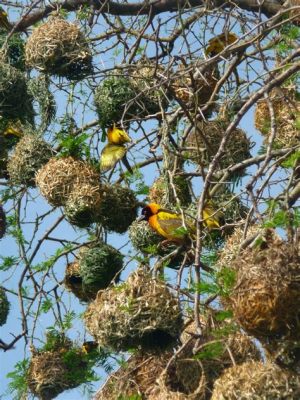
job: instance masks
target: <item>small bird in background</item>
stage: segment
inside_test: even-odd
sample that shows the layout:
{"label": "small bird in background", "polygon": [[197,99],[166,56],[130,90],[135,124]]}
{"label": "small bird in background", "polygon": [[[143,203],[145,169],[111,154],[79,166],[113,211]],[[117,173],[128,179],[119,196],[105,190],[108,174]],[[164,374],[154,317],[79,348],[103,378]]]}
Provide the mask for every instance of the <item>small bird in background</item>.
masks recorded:
{"label": "small bird in background", "polygon": [[83,353],[88,354],[89,354],[97,350],[98,350],[98,343],[94,341],[85,341],[82,345],[82,347],[81,348]]}
{"label": "small bird in background", "polygon": [[12,29],[12,25],[8,20],[8,15],[0,6],[0,29],[3,28],[8,31],[10,31]]}
{"label": "small bird in background", "polygon": [[20,138],[23,136],[23,131],[19,125],[18,123],[12,124],[14,123],[8,123],[8,124],[3,132],[3,136],[5,137],[9,137],[11,136],[15,137]]}
{"label": "small bird in background", "polygon": [[125,131],[119,128],[114,124],[113,127],[108,129],[107,134],[108,143],[103,149],[101,153],[100,165],[100,169],[103,173],[111,169],[121,160],[130,173],[133,174],[132,168],[130,166],[126,156],[127,150],[125,143],[131,142],[131,138],[129,136]]}
{"label": "small bird in background", "polygon": [[[195,237],[196,227],[194,222],[187,218],[186,221],[183,221],[182,215],[166,209],[155,203],[151,203],[143,208],[141,217],[137,220],[146,220],[153,230],[168,240],[179,244],[183,244],[189,240],[189,237]],[[213,216],[214,212],[210,204],[203,209],[203,215],[204,225],[210,230],[215,229],[220,227],[217,217]]]}
{"label": "small bird in background", "polygon": [[224,50],[227,46],[235,42],[238,38],[238,36],[231,32],[225,32],[221,34],[217,36],[216,36],[209,40],[207,48],[205,50],[206,55],[210,57],[212,57],[218,54]]}

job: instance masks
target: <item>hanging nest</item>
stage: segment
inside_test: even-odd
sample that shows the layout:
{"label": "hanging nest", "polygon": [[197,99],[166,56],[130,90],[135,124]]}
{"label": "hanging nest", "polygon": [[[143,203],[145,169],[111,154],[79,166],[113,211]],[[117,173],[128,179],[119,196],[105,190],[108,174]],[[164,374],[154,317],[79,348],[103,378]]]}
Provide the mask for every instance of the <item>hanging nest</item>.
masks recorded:
{"label": "hanging nest", "polygon": [[0,239],[5,235],[6,229],[6,215],[4,210],[2,204],[0,204]]}
{"label": "hanging nest", "polygon": [[124,119],[132,118],[136,114],[137,106],[135,99],[137,95],[136,91],[132,84],[131,80],[125,76],[121,76],[119,72],[116,72],[115,74],[108,77],[103,80],[100,86],[97,87],[94,94],[94,101],[98,115],[100,126],[104,128],[111,126],[113,123],[117,123]]}
{"label": "hanging nest", "polygon": [[211,400],[260,400],[264,399],[273,400],[280,400],[284,399],[295,400],[299,399],[300,378],[298,376],[289,374],[275,366],[269,363],[264,364],[261,362],[252,362],[250,361],[241,365],[234,366],[226,370],[222,376],[215,382]]}
{"label": "hanging nest", "polygon": [[49,160],[53,155],[53,151],[50,145],[37,135],[32,134],[28,134],[23,136],[15,148],[14,152],[8,161],[7,169],[11,182],[16,185],[25,185],[31,187],[35,187],[35,175],[40,168],[49,161]]}
{"label": "hanging nest", "polygon": [[99,221],[106,230],[122,234],[126,232],[128,228],[137,217],[138,202],[134,193],[130,188],[123,187],[118,184],[112,185],[101,185],[101,203],[99,209]]}
{"label": "hanging nest", "polygon": [[[274,141],[274,145],[279,148],[294,146],[298,145],[300,140],[300,106],[299,95],[294,88],[274,88],[270,93],[270,100],[274,110],[277,133]],[[258,100],[255,113],[255,127],[264,135],[268,137],[264,141],[266,144],[271,133],[271,119],[267,99]]]}
{"label": "hanging nest", "polygon": [[90,304],[85,314],[85,322],[87,328],[101,346],[117,351],[124,350],[140,346],[147,349],[167,346],[178,338],[182,324],[182,319],[178,301],[169,290],[163,281],[151,277],[149,273],[138,270],[130,275],[126,282],[118,286],[110,288],[104,291],[99,291],[95,301]]}
{"label": "hanging nest", "polygon": [[268,229],[265,233],[238,255],[232,262],[232,267],[237,271],[236,284],[231,293],[228,300],[236,319],[241,325],[245,331],[257,337],[274,337],[279,338],[288,333],[297,332],[299,328],[300,284],[299,278],[300,272],[300,249],[290,243],[283,241],[275,235],[273,230]]}
{"label": "hanging nest", "polygon": [[[206,69],[204,73],[200,73],[202,60],[199,60],[187,66],[180,65],[176,73],[177,77],[173,81],[171,85],[171,95],[182,102],[186,107],[193,108],[203,107],[209,100],[214,90],[219,79],[219,72],[217,67],[213,66]],[[212,105],[205,113],[206,117],[210,115],[215,105]]]}
{"label": "hanging nest", "polygon": [[14,120],[15,119],[19,119],[23,122],[33,122],[34,113],[32,103],[32,98],[29,94],[27,88],[27,81],[25,75],[20,71],[8,64],[2,62],[0,65],[0,115],[5,118]]}
{"label": "hanging nest", "polygon": [[82,280],[82,288],[89,298],[95,298],[98,290],[107,288],[113,281],[118,283],[120,272],[123,267],[123,255],[118,250],[111,246],[101,242],[89,248],[87,248],[78,255],[79,259],[80,273]]}
{"label": "hanging nest", "polygon": [[68,264],[65,271],[64,284],[67,289],[68,290],[74,294],[79,300],[84,302],[88,302],[92,298],[86,292],[83,287],[82,282],[82,278],[80,272],[80,266],[78,260]]}
{"label": "hanging nest", "polygon": [[51,158],[46,165],[41,168],[36,175],[36,183],[40,190],[42,195],[46,198],[49,203],[54,206],[61,206],[66,203],[73,189],[74,185],[81,184],[89,184],[95,187],[99,184],[100,177],[98,172],[88,163],[81,160],[77,160],[72,157],[66,157],[64,158]]}
{"label": "hanging nest", "polygon": [[92,55],[85,37],[77,25],[69,22],[59,17],[52,17],[45,23],[34,29],[26,44],[25,51],[26,62],[29,67],[35,68],[44,73],[65,77],[70,80],[79,80],[92,73]]}
{"label": "hanging nest", "polygon": [[[216,120],[214,121],[197,121],[196,128],[192,129],[189,134],[185,143],[186,152],[184,154],[186,158],[204,167],[208,167],[208,166],[217,152],[229,122],[225,120]],[[227,142],[225,152],[219,160],[219,169],[223,169],[243,161],[250,157],[250,142],[245,133],[245,132],[237,128],[231,132],[229,140]]]}
{"label": "hanging nest", "polygon": [[79,347],[73,345],[71,341],[67,340],[60,343],[47,343],[44,348],[38,351],[34,349],[27,373],[27,383],[31,392],[41,400],[50,400],[54,398],[59,394],[66,390],[74,388],[85,382],[90,378],[89,374],[91,373],[86,356]]}
{"label": "hanging nest", "polygon": [[[173,176],[173,186],[172,188],[170,181],[167,177],[161,176],[155,180],[150,188],[148,197],[150,203],[156,203],[162,206],[167,208],[176,206],[177,203],[176,198],[177,197],[180,202],[181,207],[187,206],[192,202],[191,195],[190,186],[188,181],[184,177],[180,176]],[[176,196],[175,196],[173,188],[174,188],[176,192]]]}
{"label": "hanging nest", "polygon": [[[19,33],[15,33],[7,39],[7,35],[8,33],[6,29],[0,29],[0,50],[1,48],[6,62],[15,68],[24,71],[25,69],[24,44],[24,42]],[[5,46],[3,49],[3,45]]]}
{"label": "hanging nest", "polygon": [[5,291],[1,286],[0,288],[0,326],[4,325],[6,323],[9,311],[10,305]]}
{"label": "hanging nest", "polygon": [[82,228],[90,225],[98,220],[98,214],[101,201],[100,187],[99,183],[96,185],[92,185],[89,183],[84,183],[78,182],[74,184],[72,191],[69,196],[65,204],[64,212],[66,217],[70,223],[77,226]]}
{"label": "hanging nest", "polygon": [[164,239],[154,231],[149,225],[148,221],[139,221],[135,220],[137,221],[133,221],[128,230],[130,240],[132,244],[135,249],[144,253],[152,254],[156,254],[158,244]]}
{"label": "hanging nest", "polygon": [[148,353],[138,354],[131,356],[124,366],[120,367],[118,371],[111,375],[99,392],[95,395],[95,400],[115,400],[121,398],[144,399],[148,398],[148,395],[158,376],[161,374],[172,354],[171,352],[161,352],[157,353]]}

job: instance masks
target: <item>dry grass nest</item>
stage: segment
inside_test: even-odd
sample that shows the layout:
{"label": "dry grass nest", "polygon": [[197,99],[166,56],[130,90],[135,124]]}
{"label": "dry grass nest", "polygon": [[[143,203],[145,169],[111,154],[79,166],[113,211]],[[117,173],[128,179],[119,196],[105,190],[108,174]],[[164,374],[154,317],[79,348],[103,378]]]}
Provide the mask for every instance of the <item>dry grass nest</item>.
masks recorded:
{"label": "dry grass nest", "polygon": [[5,235],[6,229],[6,215],[2,205],[0,203],[0,239]]}
{"label": "dry grass nest", "polygon": [[149,225],[148,221],[139,221],[135,220],[137,221],[133,221],[128,230],[129,237],[134,248],[142,252],[143,253],[147,253],[151,254],[156,253],[158,244],[164,239],[154,231]]}
{"label": "dry grass nest", "polygon": [[82,283],[82,278],[80,272],[80,266],[78,260],[75,261],[68,264],[65,271],[64,284],[68,291],[72,292],[80,301],[84,302],[88,302],[91,298],[89,294],[84,290]]}
{"label": "dry grass nest", "polygon": [[[176,198],[177,197],[179,201],[181,206],[188,206],[192,201],[191,197],[191,193],[189,183],[184,177],[180,176],[173,176],[172,186],[168,178],[168,177],[161,176],[155,180],[150,188],[148,197],[150,202],[156,203],[164,207],[176,206],[177,203]],[[174,192],[174,188],[176,192],[176,196]]]}
{"label": "dry grass nest", "polygon": [[148,398],[149,393],[157,378],[161,374],[172,354],[171,352],[161,352],[159,353],[148,353],[138,354],[131,356],[124,366],[120,367],[115,373],[111,375],[99,392],[95,395],[95,400],[115,400],[121,398],[135,398],[134,395],[138,398],[144,399]]}
{"label": "dry grass nest", "polygon": [[297,246],[282,240],[275,235],[273,230],[268,229],[234,259],[231,266],[237,271],[236,278],[236,283],[229,296],[229,304],[233,311],[235,317],[245,331],[257,337],[272,337],[279,338],[288,333],[297,332],[299,328],[300,284],[300,250]]}
{"label": "dry grass nest", "polygon": [[182,324],[182,320],[181,313],[178,301],[166,286],[164,282],[154,278],[147,272],[139,270],[130,275],[126,282],[118,286],[110,288],[106,290],[98,292],[97,297],[89,306],[85,314],[85,323],[87,328],[95,338],[99,345],[116,351],[124,350],[125,351],[133,347],[151,348],[167,346],[178,338]]}
{"label": "dry grass nest", "polygon": [[82,183],[78,182],[73,185],[72,191],[69,196],[65,204],[64,212],[66,217],[70,223],[79,227],[86,227],[93,223],[98,221],[98,217],[101,200],[101,196],[99,182],[97,185],[93,185],[87,182]]}
{"label": "dry grass nest", "polygon": [[16,146],[14,152],[8,161],[7,169],[11,182],[16,185],[25,185],[31,187],[35,187],[35,176],[37,172],[42,166],[46,164],[53,155],[53,151],[50,145],[39,136],[32,134],[28,134],[23,136]]}
{"label": "dry grass nest", "polygon": [[79,185],[89,184],[94,187],[98,185],[100,180],[99,173],[88,163],[84,161],[75,159],[72,157],[67,157],[63,158],[51,158],[46,165],[41,168],[36,175],[36,183],[40,190],[42,195],[46,198],[49,203],[54,206],[60,206],[65,205],[69,197],[73,190],[74,186]]}
{"label": "dry grass nest", "polygon": [[61,76],[71,80],[78,80],[83,78],[92,72],[92,56],[86,38],[77,25],[69,22],[59,17],[52,17],[45,23],[34,29],[26,44],[25,51],[26,62],[29,67],[33,67],[43,72],[53,75]]}
{"label": "dry grass nest", "polygon": [[10,305],[5,291],[1,286],[0,288],[0,326],[4,325],[6,322],[8,316]]}
{"label": "dry grass nest", "polygon": [[128,228],[137,216],[138,202],[134,192],[130,188],[124,187],[118,184],[108,185],[101,185],[101,201],[99,209],[98,218],[99,221],[106,230],[122,234],[126,232]]}
{"label": "dry grass nest", "polygon": [[10,65],[0,62],[0,115],[5,118],[12,119],[19,119],[24,122],[26,121],[33,122],[34,113],[32,103],[32,97],[28,94],[27,87],[27,80],[25,76],[22,72]]}
{"label": "dry grass nest", "polygon": [[24,41],[21,37],[21,34],[14,32],[14,34],[7,39],[7,35],[8,33],[6,29],[0,28],[0,44],[1,52],[8,64],[20,70],[24,71],[25,69],[24,45]]}
{"label": "dry grass nest", "polygon": [[[274,144],[277,147],[286,147],[298,145],[300,141],[300,106],[299,95],[294,88],[275,88],[270,93],[270,100],[274,110],[277,132]],[[264,136],[265,134],[268,138],[271,133],[271,119],[267,99],[258,101],[255,113],[255,126]],[[267,137],[265,141],[267,143],[268,139]]]}
{"label": "dry grass nest", "polygon": [[299,376],[289,374],[275,366],[268,363],[264,364],[260,362],[249,362],[232,367],[226,370],[222,376],[215,382],[211,400],[280,400],[284,399],[291,400],[298,400],[300,396],[300,380]]}
{"label": "dry grass nest", "polygon": [[[209,121],[198,121],[195,128],[191,130],[186,140],[185,145],[186,150],[184,154],[186,158],[204,167],[207,167],[217,152],[227,127],[228,121],[219,119],[221,120]],[[223,169],[235,164],[241,162],[250,157],[250,142],[245,133],[245,132],[238,128],[236,128],[231,133],[226,145],[225,152],[219,160],[218,168]]]}

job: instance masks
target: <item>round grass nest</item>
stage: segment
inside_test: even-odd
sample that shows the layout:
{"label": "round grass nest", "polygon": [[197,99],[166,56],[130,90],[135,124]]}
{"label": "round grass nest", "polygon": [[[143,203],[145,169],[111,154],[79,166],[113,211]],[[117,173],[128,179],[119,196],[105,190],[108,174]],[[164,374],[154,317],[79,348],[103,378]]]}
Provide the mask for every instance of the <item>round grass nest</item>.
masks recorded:
{"label": "round grass nest", "polygon": [[6,229],[6,215],[2,205],[0,203],[0,239],[5,235]]}
{"label": "round grass nest", "polygon": [[295,400],[299,399],[300,393],[300,380],[299,376],[289,374],[275,366],[269,363],[264,364],[261,362],[250,362],[228,368],[219,379],[215,381],[214,388],[212,395],[211,400],[260,400],[264,399],[269,400],[280,400],[284,399]]}
{"label": "round grass nest", "polygon": [[120,367],[115,373],[111,375],[100,390],[95,396],[95,400],[115,400],[121,398],[144,399],[148,398],[148,395],[158,376],[161,374],[172,354],[171,352],[161,352],[159,353],[145,353],[132,355],[124,366]]}
{"label": "round grass nest", "polygon": [[148,221],[139,221],[135,220],[137,221],[133,221],[128,230],[130,240],[131,240],[132,244],[135,249],[140,251],[143,253],[147,253],[151,254],[156,253],[157,245],[161,242],[163,238],[154,231],[149,225]]}
{"label": "round grass nest", "polygon": [[99,184],[100,177],[98,172],[88,163],[84,161],[75,159],[73,157],[57,158],[52,158],[40,169],[36,175],[36,183],[40,190],[42,195],[46,198],[49,203],[54,206],[63,206],[67,201],[75,185],[80,184],[89,184],[95,187]]}
{"label": "round grass nest", "polygon": [[9,311],[10,305],[5,291],[1,286],[0,288],[0,326],[4,325],[6,323]]}
{"label": "round grass nest", "polygon": [[178,301],[169,290],[163,281],[153,278],[150,273],[139,270],[130,275],[126,282],[117,286],[103,291],[99,291],[95,300],[89,305],[85,315],[85,323],[87,328],[101,347],[118,351],[141,346],[144,349],[148,349],[167,346],[178,338],[181,330],[182,322],[181,312]]}
{"label": "round grass nest", "polygon": [[[16,68],[22,71],[26,70],[25,69],[24,42],[19,33],[14,33],[7,41],[7,29],[0,29],[0,47],[2,50],[7,63]],[[2,49],[3,44],[6,46]]]}
{"label": "round grass nest", "polygon": [[123,260],[124,256],[115,248],[105,243],[100,242],[89,248],[85,248],[84,251],[80,252],[78,256],[79,257],[80,275],[82,279],[82,286],[84,291],[91,297],[95,298],[98,290],[107,288],[113,281],[118,283],[120,272],[123,267]]}
{"label": "round grass nest", "polygon": [[31,187],[35,187],[35,175],[40,168],[48,162],[53,155],[53,151],[50,145],[39,136],[32,134],[25,134],[20,140],[16,146],[14,152],[8,161],[7,169],[11,182],[16,185],[25,185]]}
{"label": "round grass nest", "polygon": [[[59,394],[66,390],[74,388],[85,382],[91,377],[89,376],[90,371],[89,364],[86,356],[81,349],[68,340],[65,340],[63,344],[56,343],[46,344],[44,349],[38,350],[34,350],[27,373],[27,383],[31,392],[41,400],[50,400],[54,398]],[[46,349],[50,346],[50,350]]]}
{"label": "round grass nest", "polygon": [[[270,100],[273,106],[274,110],[277,132],[274,144],[278,148],[298,145],[300,141],[300,104],[299,95],[294,88],[275,88],[270,93]],[[267,99],[262,99],[257,102],[255,113],[255,126],[263,135],[267,136],[265,142],[266,144],[271,133],[271,119]]]}
{"label": "round grass nest", "polygon": [[137,95],[136,90],[129,78],[125,76],[121,76],[119,72],[116,72],[103,80],[101,84],[96,89],[94,93],[94,101],[99,120],[100,126],[104,128],[111,126],[114,123],[118,124],[121,120],[130,118],[136,115],[137,105],[134,99],[135,99]]}
{"label": "round grass nest", "polygon": [[122,234],[126,232],[131,223],[137,218],[138,202],[134,192],[130,188],[124,187],[118,184],[114,184],[112,185],[102,185],[100,190],[101,192],[101,201],[99,209],[99,221],[106,230]]}
{"label": "round grass nest", "polygon": [[35,68],[42,72],[54,75],[65,77],[70,80],[79,80],[92,73],[93,69],[92,64],[92,55],[85,37],[76,24],[67,21],[59,17],[52,17],[45,23],[34,29],[26,44],[25,51],[26,64],[30,67]]}
{"label": "round grass nest", "polygon": [[273,338],[267,338],[261,342],[265,351],[267,360],[277,364],[280,368],[285,368],[299,375],[300,373],[300,337],[299,332],[293,332],[279,339]]}
{"label": "round grass nest", "polygon": [[72,292],[79,300],[84,302],[88,302],[91,298],[88,293],[84,290],[82,283],[82,278],[80,272],[80,266],[78,260],[68,264],[65,271],[64,284],[68,291]]}
{"label": "round grass nest", "polygon": [[0,115],[5,118],[10,119],[19,119],[23,122],[27,121],[32,123],[33,121],[34,114],[32,102],[32,98],[29,94],[27,88],[27,80],[24,74],[19,70],[8,64],[1,62],[0,65]]}
{"label": "round grass nest", "polygon": [[[161,176],[155,180],[150,188],[148,197],[150,203],[157,203],[163,207],[167,207],[176,206],[177,203],[176,198],[177,197],[180,202],[180,206],[187,206],[192,202],[191,195],[190,186],[188,181],[184,177],[180,176],[174,176],[173,181],[173,188],[168,178],[168,177]],[[174,192],[174,188],[176,192],[176,196],[175,196]]]}
{"label": "round grass nest", "polygon": [[[171,84],[171,95],[182,102],[183,102],[186,107],[191,107],[195,108],[202,107],[208,102],[219,79],[219,73],[216,67],[207,68],[204,73],[200,73],[201,64],[204,60],[198,60],[185,67],[181,63],[176,73],[176,77]],[[210,114],[214,105],[210,109],[205,112],[206,116]]]}
{"label": "round grass nest", "polygon": [[288,333],[297,332],[299,328],[300,284],[299,278],[300,272],[300,249],[292,243],[285,242],[276,236],[273,230],[267,229],[264,237],[260,237],[237,256],[232,263],[232,268],[236,270],[236,283],[229,296],[228,301],[235,317],[245,331],[256,337],[282,337]]}
{"label": "round grass nest", "polygon": [[98,220],[98,214],[101,201],[100,187],[99,182],[96,186],[89,183],[84,183],[78,182],[74,184],[72,191],[69,196],[65,204],[64,212],[66,217],[70,223],[79,227],[86,227]]}
{"label": "round grass nest", "polygon": [[[214,121],[197,121],[196,126],[190,132],[186,140],[185,145],[186,150],[184,154],[186,158],[204,167],[207,167],[217,152],[227,127],[229,121],[221,120],[216,120]],[[245,132],[238,128],[237,128],[232,131],[229,139],[226,145],[225,154],[220,158],[218,168],[222,169],[241,162],[250,157],[250,142],[245,133]]]}

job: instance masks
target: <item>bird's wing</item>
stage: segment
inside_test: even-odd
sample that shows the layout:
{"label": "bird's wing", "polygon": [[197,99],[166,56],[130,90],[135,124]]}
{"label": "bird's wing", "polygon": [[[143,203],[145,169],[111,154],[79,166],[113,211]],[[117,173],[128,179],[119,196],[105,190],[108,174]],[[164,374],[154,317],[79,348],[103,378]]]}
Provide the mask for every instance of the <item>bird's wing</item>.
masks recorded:
{"label": "bird's wing", "polygon": [[220,219],[220,213],[216,213],[211,204],[207,203],[203,210],[203,222],[205,226],[209,229],[213,229],[220,228],[219,217]]}
{"label": "bird's wing", "polygon": [[125,146],[108,144],[103,149],[101,155],[100,164],[100,168],[103,172],[107,171],[115,166],[117,162],[123,158],[127,151]]}
{"label": "bird's wing", "polygon": [[169,238],[179,239],[185,237],[187,233],[184,229],[184,227],[182,219],[180,215],[166,211],[159,211],[156,217],[157,221],[157,226],[156,228],[159,233],[163,236]]}

